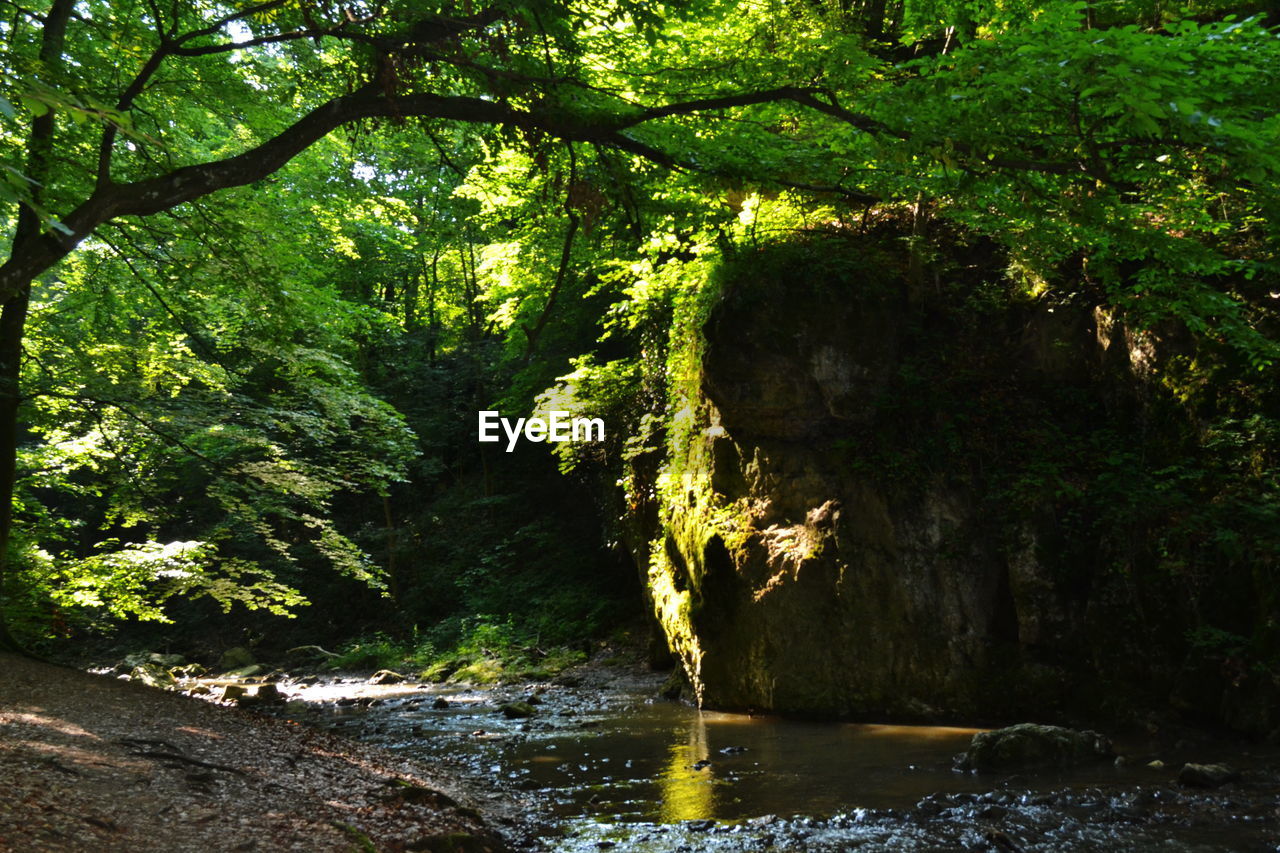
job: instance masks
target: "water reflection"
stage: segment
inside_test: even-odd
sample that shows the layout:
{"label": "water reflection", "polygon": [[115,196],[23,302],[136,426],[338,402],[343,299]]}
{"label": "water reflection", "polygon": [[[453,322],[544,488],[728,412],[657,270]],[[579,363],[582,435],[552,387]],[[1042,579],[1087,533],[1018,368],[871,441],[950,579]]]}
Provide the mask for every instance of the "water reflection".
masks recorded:
{"label": "water reflection", "polygon": [[659,811],[662,822],[707,819],[716,817],[715,802],[716,796],[713,771],[710,760],[706,723],[703,714],[699,713],[690,722],[684,739],[671,745],[668,752],[668,761],[659,780],[661,803]]}

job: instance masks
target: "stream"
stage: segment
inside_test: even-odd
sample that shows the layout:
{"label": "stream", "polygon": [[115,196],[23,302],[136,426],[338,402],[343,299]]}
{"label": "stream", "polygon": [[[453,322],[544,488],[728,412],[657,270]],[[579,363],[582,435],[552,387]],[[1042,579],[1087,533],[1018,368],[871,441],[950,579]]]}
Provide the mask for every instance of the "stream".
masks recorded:
{"label": "stream", "polygon": [[[278,681],[290,703],[276,713],[411,755],[520,806],[527,824],[521,849],[564,851],[895,851],[906,850],[1093,851],[1280,851],[1280,751],[1229,741],[1193,737],[1161,751],[1149,743],[1117,743],[1122,767],[1106,762],[1067,772],[1051,771],[1012,775],[974,775],[952,771],[952,757],[963,750],[976,730],[944,727],[823,723],[703,711],[654,697],[657,685],[649,675],[595,673],[595,677],[543,684],[487,688],[411,683],[372,685],[364,679],[337,677]],[[1177,769],[1187,760],[1225,762],[1244,772],[1241,781],[1215,790],[1182,789],[1176,782]],[[532,717],[508,716],[499,709],[510,702],[531,702]]]}

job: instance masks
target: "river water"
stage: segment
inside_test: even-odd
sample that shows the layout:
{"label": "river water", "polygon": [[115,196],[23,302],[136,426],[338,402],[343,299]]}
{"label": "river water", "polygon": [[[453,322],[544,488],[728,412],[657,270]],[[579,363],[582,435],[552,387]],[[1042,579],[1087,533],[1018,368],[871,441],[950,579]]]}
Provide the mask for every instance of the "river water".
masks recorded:
{"label": "river water", "polygon": [[[962,728],[805,722],[772,717],[699,711],[686,705],[655,699],[652,680],[620,678],[591,684],[555,684],[487,689],[411,684],[373,686],[352,678],[280,685],[292,701],[288,715],[414,756],[528,807],[522,849],[565,851],[896,851],[900,850],[1099,851],[1280,851],[1280,755],[1240,743],[1194,737],[1164,749],[1150,742],[1117,745],[1129,760],[1119,767],[1107,762],[1072,771],[999,776],[954,773],[951,758],[966,747],[975,730]],[[1225,761],[1245,771],[1243,781],[1212,792],[1178,787],[1176,771],[1186,761]],[[499,710],[503,703],[534,701],[534,716],[511,719]]]}

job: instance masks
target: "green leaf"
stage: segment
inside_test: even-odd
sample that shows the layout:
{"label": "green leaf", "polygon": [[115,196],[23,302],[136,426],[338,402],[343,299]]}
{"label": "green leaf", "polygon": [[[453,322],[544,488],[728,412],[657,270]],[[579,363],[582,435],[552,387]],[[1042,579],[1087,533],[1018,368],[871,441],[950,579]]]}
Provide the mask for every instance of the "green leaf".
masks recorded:
{"label": "green leaf", "polygon": [[37,118],[41,117],[49,112],[49,106],[44,102],[38,99],[24,95],[20,100],[25,107]]}

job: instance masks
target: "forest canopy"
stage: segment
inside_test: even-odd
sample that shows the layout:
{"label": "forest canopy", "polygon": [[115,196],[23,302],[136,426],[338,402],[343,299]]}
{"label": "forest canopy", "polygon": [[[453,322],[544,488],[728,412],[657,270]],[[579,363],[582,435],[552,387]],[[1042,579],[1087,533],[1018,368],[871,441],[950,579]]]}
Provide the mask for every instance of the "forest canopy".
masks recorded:
{"label": "forest canopy", "polygon": [[[721,258],[790,235],[900,221],[920,289],[939,229],[963,229],[1009,256],[1008,280],[1034,299],[1084,299],[1117,312],[1138,329],[1174,323],[1201,342],[1247,400],[1275,369],[1276,231],[1280,215],[1280,21],[1268,3],[1001,0],[598,2],[174,2],[163,0],[0,1],[0,204],[5,262],[0,267],[0,588],[10,620],[29,639],[122,617],[173,618],[165,602],[202,595],[285,614],[316,595],[324,567],[386,593],[410,622],[443,615],[443,575],[412,574],[405,562],[427,541],[430,561],[474,545],[413,514],[479,470],[487,508],[503,493],[472,435],[478,408],[526,413],[552,401],[613,420],[620,444],[565,453],[561,468],[587,478],[650,443],[667,416],[668,344]],[[490,588],[498,551],[476,558],[456,596]],[[521,516],[511,540],[535,546],[549,533]]]}

